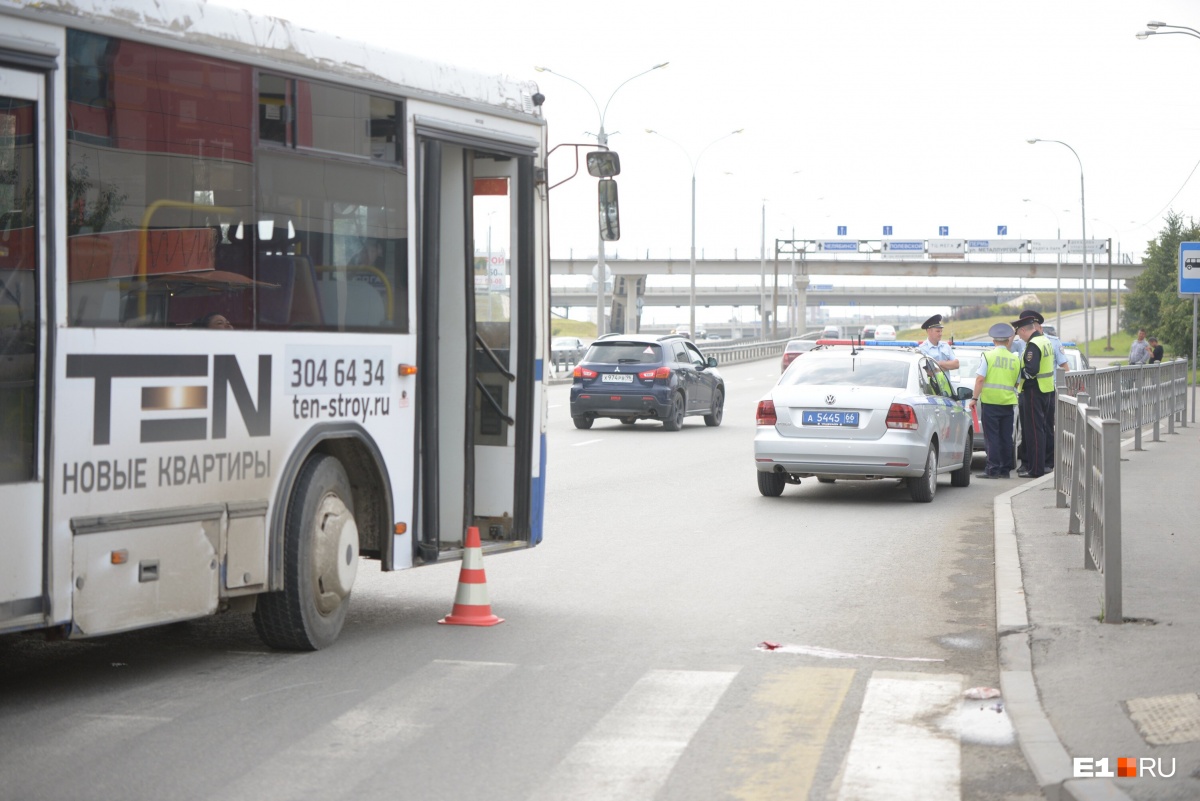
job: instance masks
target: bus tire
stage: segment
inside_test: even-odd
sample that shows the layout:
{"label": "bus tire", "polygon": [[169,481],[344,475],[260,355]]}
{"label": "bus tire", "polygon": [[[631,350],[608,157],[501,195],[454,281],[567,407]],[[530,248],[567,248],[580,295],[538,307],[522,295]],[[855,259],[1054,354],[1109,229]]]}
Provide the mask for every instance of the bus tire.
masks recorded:
{"label": "bus tire", "polygon": [[334,456],[315,454],[306,461],[299,474],[287,507],[284,538],[284,589],[259,596],[254,615],[255,625],[261,639],[270,647],[288,650],[317,650],[333,644],[343,626],[358,562],[359,541],[349,480],[341,463]]}

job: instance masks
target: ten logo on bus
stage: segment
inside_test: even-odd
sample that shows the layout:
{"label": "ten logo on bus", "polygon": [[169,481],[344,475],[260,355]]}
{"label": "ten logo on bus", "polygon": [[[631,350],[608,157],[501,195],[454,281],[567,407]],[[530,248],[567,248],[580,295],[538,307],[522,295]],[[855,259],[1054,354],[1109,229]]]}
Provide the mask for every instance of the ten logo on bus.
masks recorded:
{"label": "ten logo on bus", "polygon": [[[67,378],[90,378],[94,380],[93,445],[109,445],[112,413],[112,384],[115,379],[138,378],[206,378],[210,376],[208,355],[135,355],[93,354],[67,356],[66,373]],[[213,355],[211,375],[211,439],[224,439],[227,435],[228,397],[232,394],[250,437],[270,436],[271,355],[258,355],[257,403],[252,397],[235,355]],[[208,408],[209,382],[183,385],[170,381],[162,386],[145,386],[141,393],[141,410],[147,412],[204,410]],[[208,440],[208,417],[173,417],[141,420],[140,439],[141,443]]]}

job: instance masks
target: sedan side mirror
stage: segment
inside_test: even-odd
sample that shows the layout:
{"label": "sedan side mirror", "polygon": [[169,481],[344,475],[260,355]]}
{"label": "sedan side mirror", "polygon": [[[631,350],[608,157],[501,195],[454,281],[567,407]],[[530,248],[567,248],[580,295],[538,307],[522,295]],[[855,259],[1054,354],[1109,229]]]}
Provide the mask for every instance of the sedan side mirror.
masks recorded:
{"label": "sedan side mirror", "polygon": [[707,360],[707,367],[718,367],[718,362],[716,358],[717,357],[709,356]]}
{"label": "sedan side mirror", "polygon": [[973,388],[964,386],[957,387],[957,396],[958,400],[965,401],[971,399],[973,395]]}

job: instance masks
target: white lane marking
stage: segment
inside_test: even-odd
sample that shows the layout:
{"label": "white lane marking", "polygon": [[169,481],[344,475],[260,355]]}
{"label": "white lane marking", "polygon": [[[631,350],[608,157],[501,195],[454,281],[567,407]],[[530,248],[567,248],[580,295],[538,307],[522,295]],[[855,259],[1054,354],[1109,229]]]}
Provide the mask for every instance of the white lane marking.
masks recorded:
{"label": "white lane marking", "polygon": [[617,704],[567,755],[547,780],[532,797],[533,801],[625,801],[629,799],[653,799],[666,780],[691,739],[715,706],[735,676],[736,672],[711,672],[656,670],[645,674]]}
{"label": "white lane marking", "polygon": [[337,788],[350,791],[358,780],[368,780],[374,773],[363,765],[382,764],[376,749],[385,748],[390,754],[400,750],[443,721],[463,715],[475,698],[509,675],[516,666],[508,663],[453,661],[435,661],[369,697],[314,731],[264,758],[253,769],[221,791],[222,798],[253,798],[257,801],[289,801],[310,796],[315,788]]}
{"label": "white lane marking", "polygon": [[942,658],[906,657],[863,654],[844,652],[818,646],[794,645],[782,645],[769,647],[761,643],[756,649],[776,653],[787,653],[808,655],[828,659],[875,659],[916,662],[945,662]]}
{"label": "white lane marking", "polygon": [[592,439],[594,440],[589,440],[572,444],[576,447],[593,444],[598,442],[602,442],[602,439]]}
{"label": "white lane marking", "polygon": [[961,799],[961,749],[956,723],[963,678],[956,674],[931,674],[876,672],[869,680],[855,732],[847,757],[837,801],[956,801]]}

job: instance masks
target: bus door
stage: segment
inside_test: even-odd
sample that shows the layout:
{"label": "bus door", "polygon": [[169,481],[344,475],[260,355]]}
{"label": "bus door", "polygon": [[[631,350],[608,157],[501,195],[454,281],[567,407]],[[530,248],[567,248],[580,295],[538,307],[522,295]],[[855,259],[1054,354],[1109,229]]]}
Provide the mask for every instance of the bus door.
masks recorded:
{"label": "bus door", "polygon": [[465,137],[431,133],[420,140],[421,239],[418,245],[421,295],[419,328],[422,384],[419,413],[422,442],[418,472],[421,481],[418,554],[428,562],[440,551],[460,548],[466,526],[478,526],[485,549],[529,544],[534,426],[537,308],[534,241],[533,140],[526,149],[510,143],[477,142]]}
{"label": "bus door", "polygon": [[3,66],[7,54],[0,49],[0,507],[5,517],[0,537],[0,631],[43,625],[50,610],[46,607],[44,509],[44,423],[41,411],[44,403],[45,315],[42,308],[48,259],[45,212],[46,194],[45,78],[42,74]]}

